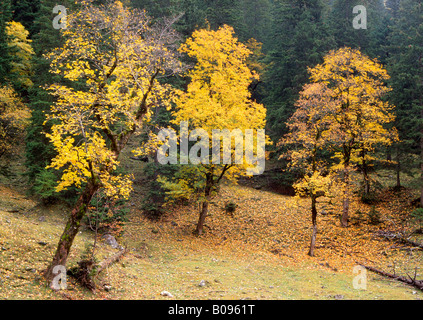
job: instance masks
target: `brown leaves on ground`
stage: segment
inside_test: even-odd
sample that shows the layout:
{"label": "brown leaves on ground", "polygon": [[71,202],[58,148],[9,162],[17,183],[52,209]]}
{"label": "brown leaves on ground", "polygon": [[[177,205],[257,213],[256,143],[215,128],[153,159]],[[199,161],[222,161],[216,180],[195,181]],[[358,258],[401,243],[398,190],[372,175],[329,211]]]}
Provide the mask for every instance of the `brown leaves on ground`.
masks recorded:
{"label": "brown leaves on ground", "polygon": [[[357,198],[352,201],[349,228],[340,227],[340,218],[342,207],[341,203],[319,204],[318,231],[316,250],[316,257],[312,258],[307,255],[310,243],[311,231],[311,217],[309,200],[300,200],[300,204],[292,205],[293,198],[240,186],[223,186],[221,192],[210,205],[210,213],[206,220],[205,235],[199,238],[192,234],[198,217],[199,210],[196,206],[169,208],[169,213],[158,222],[150,222],[137,213],[130,221],[136,225],[148,225],[152,231],[149,237],[158,241],[178,243],[195,251],[228,253],[239,258],[250,259],[263,259],[269,263],[275,262],[291,265],[297,265],[311,262],[334,270],[351,272],[353,266],[362,263],[382,267],[390,268],[395,264],[398,271],[407,266],[409,271],[421,264],[423,255],[417,250],[413,250],[409,247],[391,242],[377,236],[375,231],[382,230],[399,231],[407,228],[408,215],[413,209],[410,205],[413,196],[408,190],[401,193],[385,191],[381,193],[380,200],[374,209],[380,220],[379,224],[372,224],[368,214],[372,211],[372,206],[361,203]],[[225,211],[225,205],[231,201],[237,204],[237,210],[232,214]],[[126,228],[129,233],[135,226],[130,223]]]}

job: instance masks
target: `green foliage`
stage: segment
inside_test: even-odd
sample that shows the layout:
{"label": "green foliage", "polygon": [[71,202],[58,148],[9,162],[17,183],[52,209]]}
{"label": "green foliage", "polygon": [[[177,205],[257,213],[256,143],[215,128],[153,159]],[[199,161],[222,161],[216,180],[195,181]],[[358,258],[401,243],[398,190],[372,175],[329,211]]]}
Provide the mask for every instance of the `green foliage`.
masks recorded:
{"label": "green foliage", "polygon": [[176,170],[176,166],[169,165],[167,166],[163,166],[156,163],[148,163],[144,170],[144,175],[146,183],[144,185],[146,188],[145,194],[142,201],[141,209],[146,216],[152,219],[157,219],[161,217],[164,213],[164,206],[166,202],[166,191],[163,186],[158,179],[158,176],[170,178],[174,176]]}
{"label": "green foliage", "polygon": [[[52,124],[51,121],[46,122],[46,115],[48,115],[54,99],[44,88],[49,85],[55,83],[61,83],[64,81],[60,77],[47,72],[49,68],[49,61],[43,56],[55,48],[60,46],[62,39],[60,31],[53,28],[52,23],[55,15],[52,11],[57,2],[52,0],[41,0],[37,11],[32,14],[34,20],[32,28],[32,43],[35,53],[33,60],[33,81],[34,85],[29,91],[29,107],[31,110],[30,126],[28,126],[26,134],[25,151],[26,160],[25,165],[27,169],[26,175],[28,176],[31,187],[31,192],[37,195],[37,189],[35,183],[38,176],[43,173],[45,168],[56,155],[53,146],[44,134],[49,132]],[[60,3],[68,8],[72,8],[72,1],[66,0]],[[20,12],[19,16],[25,16],[25,12]]]}
{"label": "green foliage", "polygon": [[423,235],[423,208],[416,208],[411,214],[412,221],[417,225],[419,229],[415,232],[419,233],[422,233]]}
{"label": "green foliage", "polygon": [[90,203],[89,209],[83,220],[91,230],[100,232],[101,233],[110,232],[119,235],[123,232],[122,229],[123,224],[128,221],[127,216],[129,210],[128,205],[128,201],[124,199],[116,199],[108,197],[103,190],[99,190]]}
{"label": "green foliage", "polygon": [[8,45],[8,37],[6,33],[6,27],[7,23],[11,20],[12,16],[11,5],[11,0],[2,0],[0,3],[0,86],[7,84],[11,81],[10,77],[12,58],[9,46]]}
{"label": "green foliage", "polygon": [[34,20],[37,15],[38,11],[39,11],[42,0],[12,0],[13,17],[12,20],[18,22],[22,23],[28,31],[32,34],[34,30],[33,31],[34,25]]}
{"label": "green foliage", "polygon": [[225,207],[225,211],[228,213],[233,214],[236,210],[238,206],[235,202],[231,201],[230,201],[226,203]]}
{"label": "green foliage", "polygon": [[272,42],[265,47],[268,52],[269,71],[265,78],[268,96],[262,101],[268,108],[268,125],[267,130],[273,141],[277,141],[288,131],[286,123],[294,112],[294,105],[304,84],[308,82],[308,73],[307,68],[322,62],[322,58],[328,50],[334,47],[332,40],[329,36],[329,32],[325,23],[323,13],[325,8],[321,1],[311,0],[297,0],[293,1],[279,1],[274,4],[271,32]]}
{"label": "green foliage", "polygon": [[56,201],[58,197],[55,190],[57,186],[57,176],[52,170],[44,169],[40,173],[35,179],[35,184],[34,182],[33,190],[35,194],[39,196],[44,204],[48,204]]}
{"label": "green foliage", "polygon": [[243,17],[243,24],[249,27],[245,31],[244,37],[248,39],[253,38],[258,41],[262,43],[267,43],[271,40],[270,35],[271,31],[272,15],[272,2],[269,0],[241,0],[241,5]]}

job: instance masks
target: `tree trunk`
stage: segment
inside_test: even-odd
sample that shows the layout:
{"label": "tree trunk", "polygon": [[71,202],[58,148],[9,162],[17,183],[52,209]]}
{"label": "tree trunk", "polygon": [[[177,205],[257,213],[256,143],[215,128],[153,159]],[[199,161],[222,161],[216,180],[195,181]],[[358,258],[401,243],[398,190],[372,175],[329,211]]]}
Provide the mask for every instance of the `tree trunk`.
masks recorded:
{"label": "tree trunk", "polygon": [[345,187],[343,201],[343,211],[341,219],[341,223],[342,227],[348,227],[349,211],[349,206],[350,202],[349,195],[349,183],[350,185],[349,176],[349,165],[347,162],[344,167],[344,179]]}
{"label": "tree trunk", "polygon": [[200,213],[199,219],[195,233],[198,235],[202,235],[205,221],[206,218],[208,213],[209,204],[211,196],[211,192],[213,185],[213,172],[208,174],[207,174],[205,191],[204,196],[205,196],[205,200],[203,201]]}
{"label": "tree trunk", "polygon": [[313,230],[311,240],[310,249],[308,255],[312,257],[316,256],[315,255],[314,253],[315,249],[315,246],[317,234],[317,210],[316,205],[317,203],[316,198],[313,194],[312,196],[312,220]]}
{"label": "tree trunk", "polygon": [[[420,168],[421,166],[421,181],[422,185],[421,187],[421,191],[420,204],[422,208],[423,206],[423,130],[421,130],[421,135],[422,135],[420,139],[420,143],[421,153],[420,158],[421,156],[420,162],[421,160]],[[421,117],[423,120],[423,110],[422,113]]]}
{"label": "tree trunk", "polygon": [[364,193],[365,195],[369,195],[370,193],[370,181],[368,171],[368,167],[366,162],[364,160],[363,162],[363,169],[364,187]]}
{"label": "tree trunk", "polygon": [[205,200],[202,204],[202,210],[201,208],[199,220],[197,224],[196,233],[197,235],[201,235],[203,234],[203,230],[206,217],[208,213],[209,200]]}
{"label": "tree trunk", "polygon": [[50,265],[45,273],[45,277],[47,281],[51,282],[56,275],[52,272],[55,266],[66,266],[66,263],[71,247],[80,227],[81,221],[87,211],[89,203],[90,203],[93,196],[98,189],[98,185],[89,184],[80,196],[74,208],[71,213],[67,223],[64,231],[59,241],[59,243],[52,261]]}
{"label": "tree trunk", "polygon": [[387,147],[386,159],[387,161],[391,161],[392,159],[392,152],[391,147]]}
{"label": "tree trunk", "polygon": [[400,172],[401,168],[400,159],[400,152],[399,147],[397,147],[396,162],[397,162],[396,167],[396,188],[399,190],[401,187]]}

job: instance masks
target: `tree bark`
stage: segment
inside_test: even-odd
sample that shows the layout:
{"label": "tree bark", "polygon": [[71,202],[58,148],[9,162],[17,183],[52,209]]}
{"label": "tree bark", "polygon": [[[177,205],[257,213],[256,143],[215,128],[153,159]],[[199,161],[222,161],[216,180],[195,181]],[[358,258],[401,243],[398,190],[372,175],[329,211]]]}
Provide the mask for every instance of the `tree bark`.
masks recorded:
{"label": "tree bark", "polygon": [[204,193],[205,199],[202,204],[199,219],[195,233],[198,235],[202,235],[204,231],[204,224],[208,213],[209,203],[211,199],[211,193],[213,185],[213,170],[212,172],[207,174],[206,181],[206,185]]}
{"label": "tree bark", "polygon": [[76,204],[73,209],[68,220],[64,231],[60,239],[54,256],[52,261],[50,265],[47,269],[44,275],[47,281],[51,282],[54,278],[56,276],[53,272],[54,267],[59,266],[66,266],[67,259],[74,240],[79,230],[81,223],[81,221],[87,212],[88,206],[94,194],[98,190],[99,186],[89,183],[78,199]]}
{"label": "tree bark", "polygon": [[364,187],[364,193],[365,195],[369,195],[370,193],[370,181],[368,171],[368,166],[365,160],[363,160],[363,169]]}
{"label": "tree bark", "polygon": [[[421,131],[420,146],[421,156],[420,154],[421,160],[420,158],[421,178],[421,182],[422,184],[421,189],[420,206],[423,207],[423,128]],[[421,119],[423,119],[423,110],[421,113]]]}
{"label": "tree bark", "polygon": [[350,184],[349,177],[349,164],[345,164],[344,171],[344,179],[345,187],[343,201],[343,210],[341,219],[341,223],[342,227],[348,227],[349,211],[349,206],[350,202],[349,195],[349,182]]}
{"label": "tree bark", "polygon": [[396,152],[397,152],[396,157],[396,188],[399,189],[401,188],[400,172],[401,168],[400,159],[400,152],[399,147],[398,145]]}
{"label": "tree bark", "polygon": [[96,267],[96,271],[94,276],[96,276],[100,274],[101,272],[112,264],[118,261],[124,256],[127,251],[126,249],[123,249],[119,251],[119,252],[108,258],[99,263]]}
{"label": "tree bark", "polygon": [[312,257],[313,257],[316,255],[314,254],[316,241],[317,233],[317,207],[316,209],[317,200],[315,196],[313,194],[312,196],[312,220],[313,230],[311,240],[310,249],[308,255]]}
{"label": "tree bark", "polygon": [[376,234],[389,240],[397,240],[408,245],[422,249],[423,249],[423,244],[418,242],[413,241],[409,239],[405,236],[401,234],[397,234],[392,232],[379,230]]}

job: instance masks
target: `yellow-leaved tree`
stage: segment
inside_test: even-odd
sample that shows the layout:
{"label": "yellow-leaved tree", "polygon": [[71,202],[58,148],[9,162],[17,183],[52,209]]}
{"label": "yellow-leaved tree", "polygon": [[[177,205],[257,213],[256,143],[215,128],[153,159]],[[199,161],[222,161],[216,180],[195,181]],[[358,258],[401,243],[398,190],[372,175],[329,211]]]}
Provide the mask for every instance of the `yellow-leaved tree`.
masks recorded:
{"label": "yellow-leaved tree", "polygon": [[[186,91],[176,100],[176,107],[173,123],[179,126],[182,123],[187,123],[187,130],[184,137],[193,142],[202,139],[190,153],[190,160],[182,168],[176,182],[172,183],[163,178],[164,187],[174,193],[187,194],[192,198],[192,193],[196,192],[200,194],[200,212],[196,230],[197,235],[202,235],[210,201],[217,190],[217,187],[224,177],[234,180],[241,175],[254,174],[259,174],[264,170],[265,152],[265,144],[268,140],[264,132],[266,117],[266,110],[263,105],[259,104],[252,100],[249,86],[253,81],[258,79],[258,75],[250,70],[247,64],[247,58],[253,53],[234,36],[234,31],[232,27],[225,25],[215,31],[203,29],[195,31],[192,36],[181,46],[180,51],[197,61],[195,65],[186,75],[191,79]],[[197,152],[202,153],[197,159]],[[180,131],[180,139],[184,134]],[[197,161],[192,161],[194,157]]]}
{"label": "yellow-leaved tree", "polygon": [[25,133],[25,129],[29,122],[30,113],[28,109],[21,100],[11,86],[0,87],[0,158],[6,155],[12,155],[19,144],[23,141]]}
{"label": "yellow-leaved tree", "polygon": [[330,128],[331,124],[329,115],[335,111],[336,107],[336,103],[331,98],[332,94],[327,86],[316,83],[305,85],[296,104],[297,109],[287,124],[289,132],[278,144],[288,146],[288,151],[280,157],[289,159],[289,167],[302,169],[303,178],[296,182],[294,185],[297,197],[303,197],[308,196],[311,200],[312,234],[309,255],[314,256],[317,231],[318,198],[331,196],[331,188],[334,178],[329,169],[327,163],[322,156],[322,152],[328,145],[328,138],[330,138]]}
{"label": "yellow-leaved tree", "polygon": [[50,118],[54,124],[49,135],[57,153],[50,166],[63,172],[57,191],[73,186],[80,188],[80,194],[72,210],[52,261],[45,275],[48,280],[53,279],[55,266],[65,266],[70,249],[92,197],[99,189],[103,189],[107,196],[128,198],[132,190],[131,175],[116,174],[119,163],[119,157],[131,137],[139,132],[152,113],[152,108],[159,105],[169,106],[173,88],[169,85],[163,84],[160,78],[179,71],[181,66],[177,56],[175,43],[178,39],[171,26],[173,21],[167,21],[160,24],[154,24],[144,11],[128,9],[119,1],[110,2],[106,5],[95,6],[93,0],[79,2],[79,10],[67,16],[67,28],[61,31],[64,38],[64,44],[46,56],[51,62],[51,72],[63,76],[71,85],[52,85],[47,89],[57,98],[57,102],[52,106]]}
{"label": "yellow-leaved tree", "polygon": [[31,79],[32,73],[32,57],[35,53],[31,45],[32,40],[27,37],[29,37],[29,33],[21,23],[13,21],[7,23],[6,28],[6,33],[9,39],[8,44],[11,50],[13,60],[12,60],[11,64],[12,68],[12,72],[16,77],[17,83],[25,88],[30,88],[33,84]]}
{"label": "yellow-leaved tree", "polygon": [[[314,252],[317,230],[317,199],[321,196],[330,196],[333,192],[341,190],[343,201],[341,223],[344,227],[348,226],[350,195],[351,190],[350,175],[353,170],[371,158],[368,154],[373,151],[377,145],[388,145],[397,137],[395,129],[388,130],[386,126],[394,120],[393,109],[383,98],[390,89],[386,85],[386,81],[390,77],[377,61],[369,59],[358,50],[347,48],[341,48],[326,55],[322,64],[310,69],[310,84],[305,85],[297,103],[297,109],[288,124],[290,132],[279,144],[290,146],[290,150],[285,154],[291,161],[291,166],[303,169],[304,176],[295,186],[298,195],[310,197],[313,228],[313,234],[309,254],[314,257]],[[328,160],[328,154],[338,161],[331,165]]]}
{"label": "yellow-leaved tree", "polygon": [[336,108],[329,114],[331,124],[330,129],[330,146],[335,152],[335,156],[340,162],[331,169],[342,172],[344,185],[343,208],[341,223],[344,228],[348,226],[350,196],[350,174],[354,165],[361,164],[368,159],[364,155],[372,151],[376,145],[389,145],[397,137],[394,129],[388,130],[386,125],[394,121],[393,108],[384,97],[391,89],[386,85],[389,75],[380,63],[364,55],[359,50],[346,47],[338,50],[329,52],[324,58],[324,62],[310,70],[310,78],[312,83],[318,83],[326,86],[330,89],[329,94],[331,100],[335,102]]}

